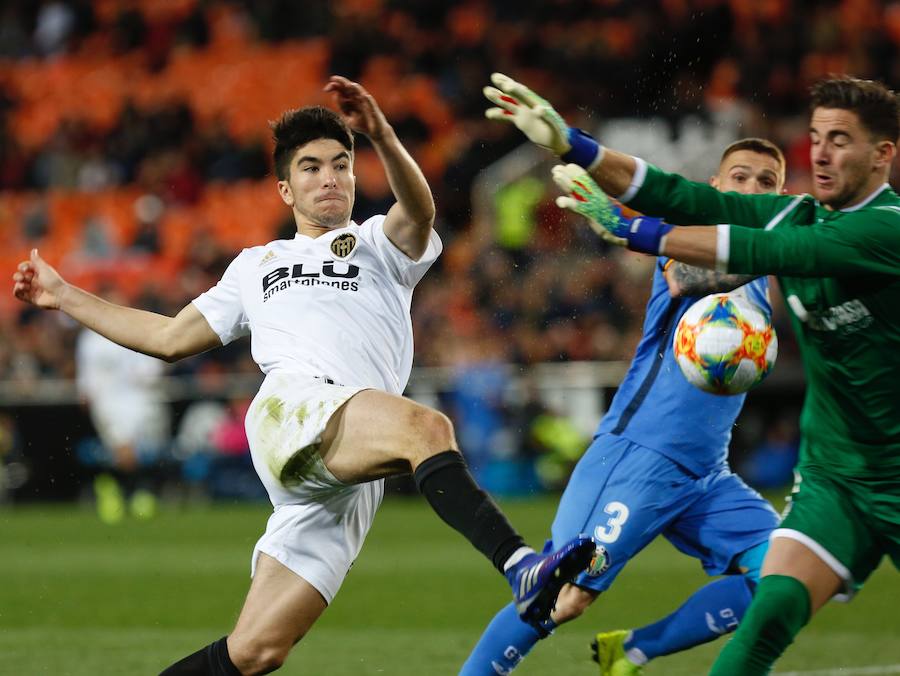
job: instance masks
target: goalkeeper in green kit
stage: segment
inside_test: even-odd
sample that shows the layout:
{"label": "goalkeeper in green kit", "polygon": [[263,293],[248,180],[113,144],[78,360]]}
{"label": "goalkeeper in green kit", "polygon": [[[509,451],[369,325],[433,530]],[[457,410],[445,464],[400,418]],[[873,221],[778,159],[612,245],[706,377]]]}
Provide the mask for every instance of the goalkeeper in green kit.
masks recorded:
{"label": "goalkeeper in green kit", "polygon": [[[553,177],[566,194],[556,203],[586,217],[604,239],[643,253],[667,256],[690,264],[732,273],[778,276],[802,353],[807,389],[801,420],[802,443],[791,500],[780,527],[774,532],[751,608],[711,669],[714,676],[753,676],[766,673],[810,618],[832,597],[852,597],[887,554],[900,569],[900,198],[887,183],[900,133],[900,100],[880,83],[847,77],[823,80],[812,87],[810,134],[813,195],[744,195],[723,192],[660,170],[639,159],[605,148],[581,130],[570,128],[545,100],[506,76],[495,74],[484,93],[495,105],[486,116],[514,123],[530,140],[555,152],[567,164],[554,167]],[[606,193],[646,216],[626,219]]]}

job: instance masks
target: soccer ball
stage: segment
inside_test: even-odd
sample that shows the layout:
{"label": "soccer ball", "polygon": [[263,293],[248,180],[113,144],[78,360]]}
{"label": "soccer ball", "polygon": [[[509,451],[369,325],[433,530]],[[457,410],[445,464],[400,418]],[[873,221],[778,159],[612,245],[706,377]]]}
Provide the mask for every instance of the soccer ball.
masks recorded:
{"label": "soccer ball", "polygon": [[721,395],[741,394],[762,381],[773,367],[777,354],[777,336],[765,313],[757,306],[744,297],[721,293],[707,296],[694,303],[680,319],[674,337],[674,355],[683,374],[690,383],[705,391]]}

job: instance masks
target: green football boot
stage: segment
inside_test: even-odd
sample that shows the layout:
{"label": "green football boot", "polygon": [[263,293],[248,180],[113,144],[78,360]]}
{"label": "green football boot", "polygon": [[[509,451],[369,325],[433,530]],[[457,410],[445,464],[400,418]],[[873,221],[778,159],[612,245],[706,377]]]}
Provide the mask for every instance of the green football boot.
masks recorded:
{"label": "green football boot", "polygon": [[600,676],[641,676],[644,672],[643,667],[634,664],[625,656],[624,643],[630,632],[626,630],[618,630],[598,633],[592,644],[593,660],[600,665]]}
{"label": "green football boot", "polygon": [[94,490],[98,515],[101,521],[110,525],[120,523],[125,516],[126,510],[125,500],[120,486],[114,477],[105,473],[97,476],[94,481]]}
{"label": "green football boot", "polygon": [[157,501],[156,497],[152,492],[143,489],[139,489],[135,491],[130,500],[130,507],[131,513],[136,519],[145,520],[151,519],[156,515],[157,509]]}

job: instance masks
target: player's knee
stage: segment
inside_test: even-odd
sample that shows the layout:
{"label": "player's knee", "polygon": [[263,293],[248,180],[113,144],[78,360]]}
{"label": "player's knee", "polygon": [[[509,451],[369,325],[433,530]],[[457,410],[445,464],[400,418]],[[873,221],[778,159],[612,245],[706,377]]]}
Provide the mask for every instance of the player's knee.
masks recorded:
{"label": "player's knee", "polygon": [[288,643],[267,640],[263,638],[251,638],[243,640],[237,640],[229,645],[229,653],[232,663],[244,674],[266,674],[277,670],[283,665],[292,646]]}
{"label": "player's knee", "polygon": [[557,624],[561,624],[575,619],[584,613],[597,597],[597,593],[577,586],[572,584],[566,584],[558,595],[552,617]]}
{"label": "player's knee", "polygon": [[436,410],[425,407],[418,407],[413,416],[411,427],[421,439],[422,454],[426,457],[451,449],[455,449],[455,438],[453,424],[447,416]]}

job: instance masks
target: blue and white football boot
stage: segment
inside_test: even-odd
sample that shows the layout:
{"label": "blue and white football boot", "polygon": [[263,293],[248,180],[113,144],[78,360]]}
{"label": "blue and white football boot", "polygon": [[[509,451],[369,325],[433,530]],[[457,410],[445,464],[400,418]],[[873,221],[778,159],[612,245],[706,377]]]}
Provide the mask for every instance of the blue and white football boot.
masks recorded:
{"label": "blue and white football boot", "polygon": [[514,602],[520,618],[545,636],[548,632],[548,626],[553,626],[549,616],[555,605],[556,599],[563,585],[570,582],[587,569],[591,562],[595,551],[595,544],[592,538],[586,535],[579,535],[554,552],[543,554],[532,553],[527,555],[505,572],[513,591]]}

